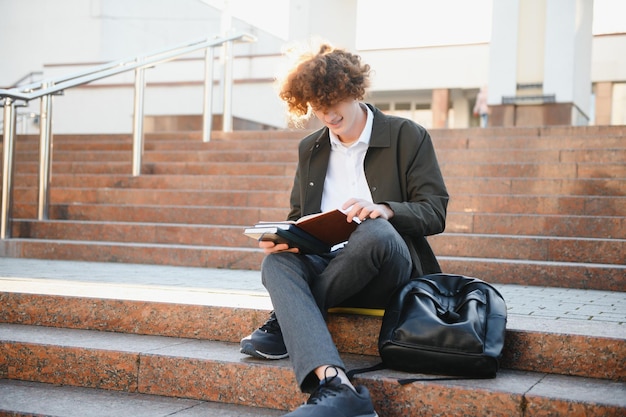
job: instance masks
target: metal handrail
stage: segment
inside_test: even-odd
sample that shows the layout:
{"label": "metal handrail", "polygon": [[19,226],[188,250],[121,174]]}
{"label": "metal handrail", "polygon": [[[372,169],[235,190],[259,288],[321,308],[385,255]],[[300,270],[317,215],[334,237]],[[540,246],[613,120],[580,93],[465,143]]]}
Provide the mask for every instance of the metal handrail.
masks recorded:
{"label": "metal handrail", "polygon": [[6,88],[12,88],[17,87],[21,84],[26,80],[30,79],[31,80],[35,78],[35,76],[42,76],[44,72],[40,71],[31,71],[31,72],[25,75],[15,82],[8,87]]}
{"label": "metal handrail", "polygon": [[[48,219],[51,148],[52,144],[51,136],[52,96],[58,94],[67,89],[130,71],[135,71],[134,98],[132,164],[132,176],[140,175],[143,150],[143,101],[145,85],[144,70],[193,52],[201,50],[205,50],[205,96],[203,104],[203,141],[210,141],[212,117],[213,73],[214,48],[223,46],[226,53],[225,62],[229,63],[233,42],[256,42],[256,37],[246,33],[236,33],[230,35],[188,42],[143,56],[127,58],[92,67],[76,73],[47,79],[43,81],[9,89],[0,89],[0,98],[3,102],[4,110],[3,142],[2,195],[0,218],[0,239],[10,238],[11,201],[13,182],[14,149],[16,116],[15,111],[16,101],[28,101],[41,98],[40,123],[40,145],[38,209],[38,220]],[[226,74],[233,70],[229,64],[224,73],[225,81],[222,86],[225,90],[223,118],[225,131],[232,131],[232,109],[228,83],[232,83],[232,74]]]}

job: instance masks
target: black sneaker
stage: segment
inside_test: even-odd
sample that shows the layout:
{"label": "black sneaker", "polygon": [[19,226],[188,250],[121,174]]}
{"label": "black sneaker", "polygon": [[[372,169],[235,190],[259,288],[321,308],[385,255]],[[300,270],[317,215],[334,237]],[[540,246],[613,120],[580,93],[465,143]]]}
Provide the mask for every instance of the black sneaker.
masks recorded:
{"label": "black sneaker", "polygon": [[271,359],[275,360],[280,359],[287,358],[288,354],[284,342],[281,329],[273,311],[265,324],[248,336],[244,337],[240,342],[240,352],[255,357],[265,359]]}
{"label": "black sneaker", "polygon": [[356,391],[347,385],[342,384],[338,377],[332,377],[319,386],[306,403],[283,417],[379,417],[375,411],[368,390],[363,386],[359,386],[355,387]]}

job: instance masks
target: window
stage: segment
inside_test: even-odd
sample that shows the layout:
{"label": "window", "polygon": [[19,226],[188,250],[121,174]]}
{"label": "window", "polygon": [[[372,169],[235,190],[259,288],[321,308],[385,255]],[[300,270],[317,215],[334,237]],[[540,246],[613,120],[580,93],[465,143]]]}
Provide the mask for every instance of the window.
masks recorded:
{"label": "window", "polygon": [[432,112],[429,104],[417,103],[413,101],[408,102],[406,101],[400,101],[396,102],[393,101],[389,102],[380,102],[373,104],[386,114],[402,117],[412,120],[428,129],[432,127]]}

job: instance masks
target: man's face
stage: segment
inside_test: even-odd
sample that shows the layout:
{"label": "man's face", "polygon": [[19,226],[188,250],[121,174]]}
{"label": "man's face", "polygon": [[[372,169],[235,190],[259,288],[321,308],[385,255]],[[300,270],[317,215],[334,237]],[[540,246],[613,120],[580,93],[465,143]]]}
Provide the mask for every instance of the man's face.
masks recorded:
{"label": "man's face", "polygon": [[356,124],[360,120],[358,116],[362,116],[363,112],[358,101],[350,98],[337,103],[327,108],[312,108],[315,115],[320,121],[342,140],[349,139],[356,133],[357,137],[360,133],[361,127]]}

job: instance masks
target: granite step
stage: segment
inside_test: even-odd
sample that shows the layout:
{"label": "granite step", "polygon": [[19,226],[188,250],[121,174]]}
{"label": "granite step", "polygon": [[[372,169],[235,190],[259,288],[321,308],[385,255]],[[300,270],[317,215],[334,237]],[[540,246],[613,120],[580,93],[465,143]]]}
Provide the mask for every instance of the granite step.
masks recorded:
{"label": "granite step", "polygon": [[[50,191],[50,201],[56,204],[110,204],[130,206],[147,205],[180,206],[219,206],[271,208],[288,207],[290,192],[269,190],[202,190],[150,189],[106,188],[59,188],[53,187]],[[596,216],[619,216],[626,211],[626,196],[594,196],[538,195],[482,194],[456,194],[449,200],[448,209],[453,212],[510,213],[533,213],[538,215],[551,214],[562,214]],[[16,188],[14,192],[14,200],[17,204],[37,200],[37,188]]]}
{"label": "granite step", "polygon": [[[437,148],[447,149],[462,148],[475,149],[484,148],[567,149],[595,147],[600,148],[624,148],[623,138],[626,133],[622,126],[576,127],[566,130],[559,128],[537,128],[442,129],[431,129],[430,134]],[[261,143],[278,144],[295,143],[312,131],[304,130],[278,130],[276,131],[239,131],[232,133],[214,132],[210,145],[217,148],[226,147],[248,148],[257,146]],[[68,145],[73,149],[80,149],[80,144],[106,150],[109,143],[122,144],[130,150],[132,143],[131,134],[58,134],[54,136],[55,147]],[[164,149],[176,149],[176,145],[183,141],[205,148],[208,144],[202,142],[201,131],[145,133],[145,149],[164,147]],[[18,135],[17,149],[36,149],[39,139],[38,135]]]}
{"label": "granite step", "polygon": [[[288,147],[295,149],[301,137],[296,135],[292,138],[282,138],[278,137],[266,138],[261,135],[257,137],[245,139],[213,140],[207,143],[202,141],[200,135],[193,135],[173,136],[169,135],[165,138],[155,138],[153,134],[147,134],[144,141],[144,151],[180,151],[183,140],[185,149],[194,150],[204,150],[208,149],[217,150],[284,150]],[[125,135],[111,135],[107,136],[95,135],[85,135],[81,137],[76,137],[72,135],[54,135],[54,149],[62,152],[73,151],[121,151],[132,152],[132,137]],[[39,151],[39,137],[21,137],[16,146],[16,152],[28,152]]]}
{"label": "granite step", "polygon": [[[181,174],[188,175],[273,175],[293,177],[296,167],[295,163],[247,162],[222,162],[200,163],[172,162],[174,163],[143,163],[142,168],[142,175],[177,175]],[[118,174],[131,175],[130,154],[126,162],[85,162],[53,161],[51,169],[53,173],[90,174]],[[34,174],[38,172],[38,162],[16,162],[15,166],[17,171]]]}
{"label": "granite step", "polygon": [[[52,177],[51,188],[78,188],[83,187],[108,188],[151,189],[220,190],[263,190],[290,191],[294,178],[284,176],[208,175],[204,176],[190,175],[148,175],[135,177],[122,174],[103,175],[93,174],[85,174],[78,176],[66,173],[57,173]],[[456,177],[446,177],[446,187],[451,195],[466,193],[486,194],[565,195],[575,196],[579,195],[598,196],[626,196],[622,179],[596,178],[588,179],[526,178]],[[27,174],[17,173],[14,178],[14,188],[38,188],[37,174]]]}
{"label": "granite step", "polygon": [[[24,326],[34,326],[208,340],[235,343],[266,320],[272,305],[266,291],[261,287],[259,274],[252,271],[218,271],[211,269],[164,267],[133,265],[118,266],[118,276],[105,280],[97,277],[105,267],[97,263],[79,262],[65,280],[58,272],[51,272],[55,277],[31,278],[26,275],[0,278],[0,297],[3,307],[0,322]],[[505,346],[501,363],[502,368],[622,381],[626,381],[626,371],[621,364],[626,348],[625,316],[619,308],[625,293],[529,287],[495,284],[505,298],[509,313]],[[355,355],[377,356],[377,341],[381,317],[331,313],[328,319],[328,325],[340,351]],[[596,366],[600,354],[604,367]],[[57,262],[49,264],[53,271]]]}
{"label": "granite step", "polygon": [[[228,207],[224,206],[212,207],[145,205],[123,206],[107,204],[58,204],[52,203],[49,209],[51,219],[60,220],[77,220],[123,222],[172,223],[215,225],[247,226],[262,220],[286,219],[288,212],[287,208],[257,207]],[[456,233],[499,234],[530,236],[549,236],[620,239],[626,239],[626,216],[588,216],[561,214],[542,215],[519,213],[490,213],[449,211],[446,220],[446,231]],[[37,219],[37,205],[33,203],[14,203],[13,216],[17,219]]]}
{"label": "granite step", "polygon": [[[168,398],[208,402],[200,406],[222,408],[213,402],[235,403],[242,407],[259,406],[283,410],[298,406],[305,397],[296,388],[288,360],[265,362],[238,354],[238,339],[263,322],[272,306],[262,289],[258,272],[165,266],[53,261],[0,258],[4,278],[0,279],[1,326],[0,338],[5,360],[0,365],[0,392],[13,392],[14,387],[34,386],[47,390],[62,384],[67,393],[85,390],[95,396],[124,399],[126,394],[166,402]],[[509,315],[502,367],[495,380],[420,381],[401,388],[395,380],[408,374],[392,371],[379,371],[358,376],[355,382],[369,387],[380,416],[465,415],[469,407],[474,415],[514,416],[543,415],[572,415],[603,416],[621,415],[625,412],[626,372],[621,364],[626,351],[625,316],[620,307],[625,293],[496,284],[506,299]],[[329,315],[329,326],[350,369],[378,362],[375,348],[381,317],[334,314]],[[52,394],[48,404],[64,404],[64,394]]]}
{"label": "granite step", "polygon": [[[459,162],[492,163],[520,162],[533,163],[549,163],[553,162],[570,163],[594,163],[603,162],[618,163],[626,159],[626,149],[622,148],[612,149],[603,148],[597,149],[590,148],[578,149],[495,149],[491,148],[479,149],[445,149],[437,149],[438,158],[441,164]],[[295,145],[292,149],[285,149],[285,145],[274,148],[269,147],[256,149],[215,149],[209,144],[205,144],[204,149],[197,146],[186,146],[182,149],[144,150],[144,163],[171,162],[271,162],[282,163],[289,162],[293,163],[297,162],[297,154]],[[131,152],[127,149],[112,150],[94,149],[84,149],[60,150],[55,147],[54,154],[54,162],[111,162],[128,161],[131,157]],[[31,161],[38,161],[39,149],[34,150],[21,150],[16,152],[16,162]]]}
{"label": "granite step", "polygon": [[597,238],[622,239],[626,238],[626,216],[572,216],[565,214],[546,215],[526,214],[479,213],[449,212],[446,221],[446,231],[460,233],[499,234],[554,236],[568,237]]}
{"label": "granite step", "polygon": [[[224,174],[202,175],[174,174],[133,176],[121,173],[106,175],[94,173],[77,176],[71,173],[56,173],[51,180],[51,188],[112,188],[135,189],[164,189],[211,190],[265,190],[290,191],[293,181],[292,177],[276,175],[230,175]],[[15,189],[22,188],[38,188],[38,175],[34,173],[16,173],[15,178]],[[610,188],[611,180],[593,180],[588,184],[581,182],[576,188],[584,187],[603,189]],[[598,184],[595,188],[594,183]]]}
{"label": "granite step", "polygon": [[[203,190],[199,192],[195,190],[159,189],[101,188],[61,188],[51,187],[50,192],[50,201],[56,204],[105,204],[129,206],[155,205],[170,206],[200,206],[213,207],[217,206],[228,207],[274,208],[289,207],[289,191],[259,190]],[[37,201],[37,189],[27,189],[19,188],[14,190],[14,202],[19,203],[25,203],[31,201]]]}
{"label": "granite step", "polygon": [[[524,178],[555,178],[559,179],[586,178],[626,178],[626,166],[621,163],[564,163],[550,162],[546,163],[520,162],[498,163],[454,162],[449,163],[440,162],[441,169],[444,177],[465,177]],[[215,161],[210,163],[202,162],[194,162],[142,163],[142,175],[164,174],[187,175],[275,175],[292,176],[295,172],[296,164],[292,162],[223,162]],[[52,172],[57,173],[92,174],[131,174],[131,169],[130,154],[126,162],[90,162],[52,161]],[[15,163],[16,171],[33,174],[38,172],[38,164],[34,161],[19,162]]]}
{"label": "granite step", "polygon": [[155,395],[71,386],[66,385],[3,379],[0,379],[0,417],[23,417],[44,416],[67,417],[109,417],[122,416],[145,417],[168,417],[174,415],[181,417],[203,417],[208,416],[231,417],[277,417],[285,413],[281,411],[257,407],[250,407],[232,404]]}
{"label": "granite step", "polygon": [[[40,221],[24,219],[16,219],[12,226],[12,236],[19,238],[66,240],[96,240],[112,242],[126,242],[195,245],[209,246],[217,244],[230,247],[256,247],[256,242],[242,234],[242,226],[224,225],[201,225],[123,222],[56,220]],[[497,235],[447,232],[427,238],[436,254],[443,256],[460,256],[488,258],[499,258],[567,262],[621,264],[626,250],[626,239],[575,238],[544,236]]]}
{"label": "granite step", "polygon": [[444,178],[451,177],[466,177],[521,178],[555,178],[559,179],[588,178],[603,178],[622,179],[626,178],[626,165],[622,163],[546,163],[542,164],[530,163],[481,163],[465,162],[449,163],[441,162],[440,165]]}
{"label": "granite step", "polygon": [[[268,362],[245,357],[238,353],[238,344],[192,339],[1,324],[0,333],[8,358],[6,378],[79,387],[218,402],[283,410],[296,408],[307,398],[297,389],[288,360]],[[624,382],[503,369],[494,380],[421,381],[407,386],[400,386],[395,379],[408,376],[397,371],[380,371],[355,377],[355,383],[366,386],[370,391],[375,406],[383,417],[435,415],[463,415],[469,407],[477,415],[525,416],[542,413],[553,415],[569,408],[571,415],[619,416],[626,411]],[[348,369],[367,366],[378,362],[378,357],[343,354]],[[442,397],[452,400],[441,401]]]}
{"label": "granite step", "polygon": [[[0,242],[0,256],[22,258],[71,260],[85,260],[97,262],[113,262],[235,269],[258,270],[264,254],[257,248],[238,248],[221,246],[175,245],[148,243],[130,243],[116,242],[13,238]],[[443,270],[465,275],[476,276],[494,283],[621,291],[626,291],[626,265],[567,262],[535,261],[508,259],[442,256],[438,258]]]}
{"label": "granite step", "polygon": [[[183,148],[185,149],[158,151],[145,151],[143,157],[144,163],[173,162],[187,162],[196,163],[201,162],[205,163],[212,162],[258,162],[291,163],[297,162],[297,153],[292,150],[284,150],[284,145],[282,150],[272,150],[264,149],[253,152],[249,149],[237,150],[216,150],[210,149],[198,150]],[[83,150],[60,151],[54,150],[54,162],[73,162],[77,163],[90,162],[122,162],[131,160],[131,152],[124,150],[103,151]],[[16,153],[16,162],[37,161],[39,151],[24,151]]]}
{"label": "granite step", "polygon": [[588,136],[576,134],[564,136],[560,135],[550,136],[535,136],[537,137],[515,135],[513,136],[493,136],[483,135],[481,131],[475,135],[467,135],[455,137],[447,137],[438,133],[431,133],[436,150],[453,149],[524,149],[528,150],[581,149],[624,149],[623,135],[608,135]]}

